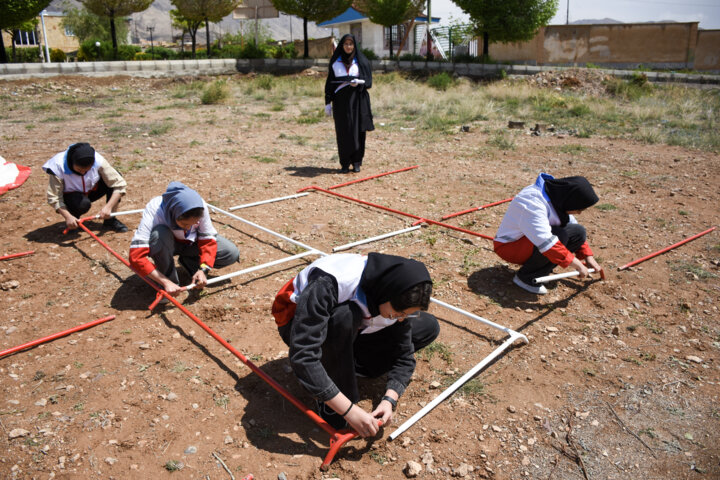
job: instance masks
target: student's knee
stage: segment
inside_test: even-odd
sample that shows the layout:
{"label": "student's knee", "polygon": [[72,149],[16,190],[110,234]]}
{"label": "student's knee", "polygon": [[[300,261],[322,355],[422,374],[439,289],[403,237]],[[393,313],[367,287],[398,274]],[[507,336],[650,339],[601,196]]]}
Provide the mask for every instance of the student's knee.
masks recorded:
{"label": "student's knee", "polygon": [[90,210],[92,203],[90,199],[82,193],[78,192],[71,192],[65,194],[63,199],[69,212],[75,216],[78,217],[86,213]]}
{"label": "student's knee", "polygon": [[412,320],[412,339],[415,351],[418,351],[431,343],[439,336],[440,330],[440,325],[436,318],[432,315],[426,312],[420,312],[418,318]]}
{"label": "student's knee", "polygon": [[218,237],[217,241],[218,243],[218,250],[215,265],[217,267],[222,267],[236,263],[239,259],[239,250],[234,243],[224,238]]}
{"label": "student's knee", "polygon": [[149,240],[150,254],[151,256],[160,252],[169,251],[171,256],[174,251],[174,236],[170,228],[165,225],[156,225],[152,230],[150,234]]}

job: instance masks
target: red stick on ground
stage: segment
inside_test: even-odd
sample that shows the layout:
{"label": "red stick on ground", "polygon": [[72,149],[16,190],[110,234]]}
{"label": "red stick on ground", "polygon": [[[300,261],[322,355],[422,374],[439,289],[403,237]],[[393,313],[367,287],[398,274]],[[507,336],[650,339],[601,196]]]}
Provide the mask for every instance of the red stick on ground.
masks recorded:
{"label": "red stick on ground", "polygon": [[[82,223],[95,217],[88,217],[78,220],[78,225],[114,256],[131,269],[142,279],[158,292],[158,297],[165,297],[177,307],[186,315],[233,354],[263,380],[313,421],[330,436],[330,449],[320,466],[321,470],[327,470],[338,450],[348,441],[358,436],[357,432],[350,430],[336,430],[326,422],[317,414],[307,407],[246,357],[181,304],[176,299],[160,288],[153,282],[137,272],[128,261],[116,252]],[[156,305],[159,298],[152,305]]]}
{"label": "red stick on ground", "polygon": [[449,214],[442,217],[441,219],[444,220],[457,216],[494,206],[511,201],[513,197],[499,201],[483,205],[478,207],[474,207],[469,209]]}
{"label": "red stick on ground", "polygon": [[633,261],[622,266],[617,270],[623,270],[666,252],[711,232],[717,228],[713,227],[709,229],[697,234],[687,238],[679,242],[654,253]]}
{"label": "red stick on ground", "polygon": [[70,334],[79,331],[86,329],[116,318],[115,315],[111,315],[70,329],[33,341],[8,349],[0,352],[0,358],[16,352],[42,344]]}
{"label": "red stick on ground", "polygon": [[28,255],[36,253],[34,249],[33,251],[29,251],[20,253],[11,254],[3,256],[0,257],[0,260],[6,260],[19,257]]}
{"label": "red stick on ground", "polygon": [[[416,165],[392,171],[382,173],[367,177],[346,182],[329,187],[327,189],[333,189],[338,188],[352,184],[362,182],[384,176],[396,173],[407,171],[413,169],[418,168],[418,166]],[[316,188],[313,186],[308,187],[304,187],[296,192],[299,193]]]}

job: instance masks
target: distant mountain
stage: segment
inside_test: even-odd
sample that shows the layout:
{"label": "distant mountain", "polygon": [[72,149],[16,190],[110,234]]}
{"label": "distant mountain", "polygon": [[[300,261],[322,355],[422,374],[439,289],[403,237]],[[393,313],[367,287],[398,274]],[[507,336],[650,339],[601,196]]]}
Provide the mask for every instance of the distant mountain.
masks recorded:
{"label": "distant mountain", "polygon": [[625,22],[618,21],[610,18],[606,18],[602,19],[583,19],[574,21],[569,23],[578,25],[585,24],[620,24]]}
{"label": "distant mountain", "polygon": [[[171,28],[171,20],[168,12],[174,8],[170,0],[155,0],[147,10],[131,15],[130,29],[132,37],[145,41],[150,41],[150,33],[147,27],[153,27],[153,40],[171,42],[173,35],[179,35],[179,31]],[[303,38],[303,22],[301,18],[280,13],[279,18],[265,19],[259,20],[259,29],[267,33],[273,40],[297,40]],[[235,34],[242,30],[247,34],[253,36],[255,31],[255,20],[243,20],[233,19],[231,14],[218,23],[210,23],[211,41],[226,33]],[[323,38],[331,35],[331,29],[318,27],[312,22],[308,22],[308,37],[313,38]],[[75,0],[53,0],[47,10],[54,12],[61,12],[66,1],[79,8],[82,6]],[[198,43],[205,44],[205,30],[203,27],[197,34]]]}

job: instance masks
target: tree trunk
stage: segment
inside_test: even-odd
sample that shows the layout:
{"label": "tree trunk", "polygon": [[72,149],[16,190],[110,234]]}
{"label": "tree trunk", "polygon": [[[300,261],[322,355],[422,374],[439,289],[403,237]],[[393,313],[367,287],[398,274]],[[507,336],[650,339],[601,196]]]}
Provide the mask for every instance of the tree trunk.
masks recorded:
{"label": "tree trunk", "polygon": [[2,30],[0,30],[0,63],[8,63],[7,53],[6,52],[3,39],[2,36]]}
{"label": "tree trunk", "polygon": [[114,15],[110,16],[110,20],[111,34],[113,45],[113,59],[117,61],[118,53],[118,49],[116,31],[115,20]]}
{"label": "tree trunk", "polygon": [[17,34],[19,37],[19,30],[15,29],[13,29],[11,33],[11,40],[12,56],[12,60],[15,64],[17,61],[17,56],[16,45],[14,40]]}
{"label": "tree trunk", "polygon": [[489,60],[489,35],[487,32],[483,32],[483,62],[488,62]]}
{"label": "tree trunk", "polygon": [[307,59],[309,56],[309,45],[308,41],[307,24],[307,17],[303,17],[303,21],[304,43],[304,51],[303,58]]}
{"label": "tree trunk", "polygon": [[207,57],[210,58],[211,56],[210,49],[211,51],[210,41],[210,37],[209,22],[207,18],[205,19],[206,31],[206,39],[207,53]]}
{"label": "tree trunk", "polygon": [[191,31],[192,45],[192,58],[195,59],[196,57],[196,40],[197,28]]}
{"label": "tree trunk", "polygon": [[391,60],[393,57],[393,26],[390,26],[389,46],[389,56]]}

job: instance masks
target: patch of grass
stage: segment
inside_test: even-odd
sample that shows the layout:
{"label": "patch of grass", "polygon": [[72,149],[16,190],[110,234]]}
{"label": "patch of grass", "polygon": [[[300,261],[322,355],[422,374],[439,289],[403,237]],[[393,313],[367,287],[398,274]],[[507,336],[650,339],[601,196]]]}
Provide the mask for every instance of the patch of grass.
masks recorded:
{"label": "patch of grass", "polygon": [[630,171],[625,171],[621,172],[621,174],[622,176],[631,178],[637,176],[639,173],[639,171],[633,170],[628,170]]}
{"label": "patch of grass", "polygon": [[655,433],[654,429],[651,427],[648,428],[639,430],[638,433],[640,435],[646,435],[650,438],[653,439],[658,437],[657,433]]}
{"label": "patch of grass", "polygon": [[202,104],[207,105],[219,104],[226,100],[230,95],[230,89],[226,80],[216,80],[205,87],[202,92],[201,99]]}
{"label": "patch of grass", "polygon": [[133,170],[139,170],[149,166],[150,162],[144,159],[139,159],[126,162],[117,162],[114,166],[119,173],[124,174]]}
{"label": "patch of grass", "polygon": [[446,72],[442,72],[435,75],[430,76],[427,81],[428,85],[433,88],[440,91],[445,91],[455,83],[455,80]]}
{"label": "patch of grass", "polygon": [[324,117],[324,111],[320,109],[313,109],[311,110],[307,110],[301,113],[296,119],[297,123],[302,124],[315,124],[320,122]]}
{"label": "patch of grass", "polygon": [[669,261],[668,263],[670,266],[671,270],[681,272],[685,274],[685,276],[693,279],[704,280],[717,277],[717,275],[707,271],[698,265],[686,262],[677,262]]}
{"label": "patch of grass", "polygon": [[152,136],[158,136],[166,134],[173,127],[173,123],[169,120],[164,120],[164,121],[151,124],[149,129],[148,134]]}
{"label": "patch of grass", "polygon": [[376,462],[381,465],[385,465],[388,461],[387,457],[386,457],[382,454],[378,452],[370,452],[370,458]]}
{"label": "patch of grass", "polygon": [[459,389],[464,395],[472,397],[486,395],[486,385],[481,382],[477,379],[472,379],[466,383]]}
{"label": "patch of grass", "polygon": [[177,460],[170,460],[165,463],[164,467],[167,471],[172,472],[181,470],[184,468],[184,464],[181,461]]}
{"label": "patch of grass", "polygon": [[626,357],[621,359],[624,361],[630,363],[632,363],[638,366],[642,366],[643,364],[641,361],[633,357]]}
{"label": "patch of grass", "polygon": [[656,321],[652,319],[648,319],[643,322],[643,326],[644,326],[650,331],[655,334],[659,335],[663,333],[665,331],[663,327],[659,325],[658,325]]}
{"label": "patch of grass", "polygon": [[605,203],[601,204],[598,204],[594,207],[601,211],[610,211],[615,210],[618,208],[614,205],[609,203]]}
{"label": "patch of grass", "polygon": [[225,395],[224,396],[216,398],[215,399],[215,405],[226,409],[229,403],[229,397]]}
{"label": "patch of grass", "polygon": [[437,240],[437,236],[431,233],[427,233],[423,235],[423,239],[426,244],[432,247],[436,244]]}
{"label": "patch of grass", "polygon": [[508,135],[502,132],[496,132],[487,142],[487,144],[497,148],[500,150],[514,150],[516,147],[515,140]]}
{"label": "patch of grass", "polygon": [[170,370],[172,372],[177,373],[181,373],[191,368],[181,361],[176,361],[174,365]]}
{"label": "patch of grass", "polygon": [[294,142],[298,145],[306,145],[309,137],[306,137],[298,135],[288,135],[284,133],[280,133],[281,134],[277,138],[290,140]]}
{"label": "patch of grass", "polygon": [[276,112],[285,110],[285,106],[283,103],[277,102],[278,103],[274,103],[270,108],[271,111]]}
{"label": "patch of grass", "polygon": [[641,352],[640,355],[639,355],[642,360],[647,361],[654,361],[656,358],[656,354],[647,352]]}
{"label": "patch of grass", "polygon": [[263,156],[259,156],[255,155],[251,157],[255,159],[259,162],[262,163],[277,163],[277,159],[270,157]]}
{"label": "patch of grass", "polygon": [[430,361],[431,358],[437,353],[447,364],[452,364],[452,352],[450,348],[446,345],[440,342],[435,341],[418,352],[417,353],[418,357],[426,361]]}
{"label": "patch of grass", "polygon": [[574,155],[579,155],[579,154],[588,152],[588,148],[582,145],[578,144],[568,144],[566,145],[562,145],[559,150],[563,153]]}
{"label": "patch of grass", "polygon": [[272,90],[275,85],[275,76],[266,74],[261,74],[254,79],[254,83],[257,88],[269,91]]}
{"label": "patch of grass", "polygon": [[79,402],[73,406],[73,410],[79,412],[83,411],[84,409],[84,402]]}

